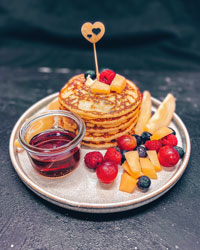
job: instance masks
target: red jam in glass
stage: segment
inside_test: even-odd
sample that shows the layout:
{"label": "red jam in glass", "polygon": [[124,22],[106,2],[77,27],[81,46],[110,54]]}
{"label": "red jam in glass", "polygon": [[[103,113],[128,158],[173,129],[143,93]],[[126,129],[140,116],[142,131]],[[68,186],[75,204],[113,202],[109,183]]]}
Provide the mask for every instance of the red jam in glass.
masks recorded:
{"label": "red jam in glass", "polygon": [[[57,177],[62,176],[68,174],[77,168],[80,158],[80,151],[78,147],[76,147],[69,151],[61,149],[59,147],[66,145],[74,139],[76,135],[72,132],[65,130],[66,131],[54,130],[48,130],[50,131],[45,131],[34,136],[30,141],[30,145],[37,147],[39,153],[39,149],[42,149],[43,151],[47,150],[48,154],[47,156],[40,154],[36,155],[31,154],[30,158],[33,166],[40,174],[49,177]],[[50,151],[53,149],[53,152]]]}

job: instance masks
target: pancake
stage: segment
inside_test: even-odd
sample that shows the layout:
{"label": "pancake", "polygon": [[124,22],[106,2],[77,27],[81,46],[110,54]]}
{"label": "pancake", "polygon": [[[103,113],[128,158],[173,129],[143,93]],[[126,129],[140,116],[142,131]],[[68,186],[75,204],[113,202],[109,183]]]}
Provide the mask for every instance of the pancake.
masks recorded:
{"label": "pancake", "polygon": [[[59,108],[62,110],[66,110],[74,113],[80,116],[84,120],[86,127],[86,132],[81,145],[94,148],[106,148],[118,145],[116,141],[120,136],[128,134],[133,134],[139,116],[142,96],[137,86],[131,81],[126,79],[126,84],[124,90],[120,93],[112,92],[108,94],[96,93],[91,92],[91,87],[84,83],[87,81],[82,73],[70,79],[61,90],[59,94]],[[63,119],[60,124],[66,129],[70,128],[76,132],[76,128],[70,127],[67,120]]]}
{"label": "pancake", "polygon": [[101,118],[112,118],[122,116],[130,112],[136,108],[141,102],[141,94],[139,90],[135,84],[131,81],[127,80],[125,89],[120,93],[111,92],[110,94],[97,94],[91,92],[91,88],[85,85],[85,79],[83,74],[76,76],[69,80],[69,81],[62,89],[59,94],[59,101],[61,105],[65,107],[69,110],[79,115],[83,118],[96,119]]}
{"label": "pancake", "polygon": [[[134,109],[136,110],[133,110],[129,113],[125,115],[117,117],[111,118],[106,118],[92,119],[88,119],[83,116],[81,116],[83,120],[84,120],[87,127],[93,127],[95,126],[113,128],[113,126],[118,126],[123,123],[127,121],[128,119],[133,117],[134,115],[138,115],[140,107],[140,105],[139,105]],[[64,110],[71,111],[65,107],[61,104],[60,103],[60,109],[62,110]]]}
{"label": "pancake", "polygon": [[137,118],[138,117],[134,117],[129,119],[123,123],[120,124],[120,125],[113,128],[114,127],[108,128],[95,126],[93,127],[87,127],[87,132],[92,133],[92,132],[96,132],[103,133],[103,134],[109,132],[117,133],[120,129],[124,129],[130,126]]}
{"label": "pancake", "polygon": [[98,144],[96,143],[82,141],[82,145],[92,148],[100,149],[104,149],[117,146],[117,142],[116,141],[114,142],[103,142]]}
{"label": "pancake", "polygon": [[84,138],[84,141],[99,142],[103,141],[105,142],[109,142],[118,138],[122,136],[123,135],[129,134],[135,126],[136,124],[136,122],[135,122],[133,123],[129,126],[129,127],[124,130],[119,130],[118,133],[104,133],[103,135],[96,133],[97,134],[93,133],[87,133],[87,130]]}

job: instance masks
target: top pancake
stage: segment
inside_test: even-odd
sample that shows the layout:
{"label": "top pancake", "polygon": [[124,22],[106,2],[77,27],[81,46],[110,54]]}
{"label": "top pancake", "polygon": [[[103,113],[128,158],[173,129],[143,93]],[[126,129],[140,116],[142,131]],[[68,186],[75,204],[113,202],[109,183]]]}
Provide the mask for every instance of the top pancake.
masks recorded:
{"label": "top pancake", "polygon": [[131,81],[127,80],[125,89],[120,93],[111,92],[110,94],[102,94],[92,93],[90,87],[85,85],[85,78],[83,74],[80,74],[70,79],[68,83],[62,88],[59,94],[59,100],[60,104],[70,111],[80,115],[82,117],[87,119],[110,118],[119,117],[127,114],[136,109],[141,102],[141,94],[139,90],[135,84]]}

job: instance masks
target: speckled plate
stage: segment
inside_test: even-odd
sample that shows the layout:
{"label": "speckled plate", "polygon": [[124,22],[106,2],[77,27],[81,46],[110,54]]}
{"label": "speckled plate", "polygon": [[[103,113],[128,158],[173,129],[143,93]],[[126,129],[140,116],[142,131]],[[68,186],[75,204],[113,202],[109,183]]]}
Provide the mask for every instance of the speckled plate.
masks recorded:
{"label": "speckled plate", "polygon": [[[25,151],[18,152],[18,151],[14,145],[14,142],[17,137],[20,127],[25,120],[29,117],[43,109],[50,102],[57,97],[58,93],[56,93],[41,100],[29,108],[20,118],[13,129],[10,139],[10,143],[9,147],[10,155],[14,168],[21,179],[31,190],[44,199],[59,206],[78,211],[96,213],[108,213],[128,210],[142,206],[151,202],[161,196],[174,186],[185,171],[190,155],[191,148],[189,135],[185,126],[179,117],[175,113],[170,126],[177,132],[178,145],[184,148],[185,152],[184,158],[174,167],[169,169],[164,169],[158,173],[158,180],[152,180],[152,184],[148,192],[144,193],[137,190],[130,194],[119,191],[120,176],[123,171],[121,165],[119,168],[119,173],[114,183],[108,185],[104,185],[99,182],[94,171],[92,171],[85,167],[83,160],[85,153],[92,150],[90,149],[82,148],[82,154],[79,167],[70,175],[60,178],[50,178],[41,176],[33,169]],[[153,110],[154,112],[161,102],[152,97]]]}

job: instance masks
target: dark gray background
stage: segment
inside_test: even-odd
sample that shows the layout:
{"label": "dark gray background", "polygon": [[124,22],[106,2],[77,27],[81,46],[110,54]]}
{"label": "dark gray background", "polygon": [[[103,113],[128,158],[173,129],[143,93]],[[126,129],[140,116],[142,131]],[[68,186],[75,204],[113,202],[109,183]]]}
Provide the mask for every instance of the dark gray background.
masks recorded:
{"label": "dark gray background", "polygon": [[152,0],[128,0],[122,1],[118,0],[112,1],[70,0],[14,0],[10,1],[4,0],[0,0],[0,65],[5,66],[21,66],[25,67],[36,66],[65,67],[74,69],[79,68],[89,69],[94,67],[92,49],[92,45],[82,37],[80,30],[83,23],[87,21],[93,22],[98,21],[104,22],[106,29],[105,35],[97,45],[97,49],[100,68],[113,68],[114,70],[125,69],[141,69],[164,70],[169,69],[173,70],[177,69],[182,70],[199,70],[200,66],[200,17],[199,13],[200,7],[200,2],[196,0],[170,0],[166,1]]}

